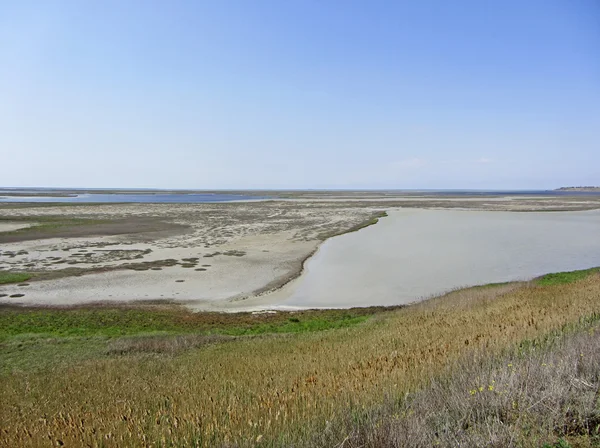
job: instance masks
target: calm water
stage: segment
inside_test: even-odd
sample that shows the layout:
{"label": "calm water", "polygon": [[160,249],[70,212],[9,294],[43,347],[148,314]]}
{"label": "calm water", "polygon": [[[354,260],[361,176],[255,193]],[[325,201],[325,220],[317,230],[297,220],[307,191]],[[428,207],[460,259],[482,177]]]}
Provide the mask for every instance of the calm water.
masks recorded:
{"label": "calm water", "polygon": [[56,196],[1,196],[0,192],[0,202],[25,202],[80,203],[198,203],[221,202],[248,200],[267,199],[266,197],[241,195],[235,194],[180,194],[175,193],[155,194],[80,194],[73,196],[64,197]]}
{"label": "calm water", "polygon": [[[90,203],[192,203],[223,202],[245,200],[270,199],[270,197],[247,194],[209,193],[198,193],[190,194],[171,192],[146,194],[131,192],[125,194],[117,193],[98,193],[74,194],[70,196],[49,196],[53,193],[69,193],[69,190],[56,190],[48,188],[30,189],[6,188],[0,188],[0,202]],[[396,190],[379,192],[385,197],[387,193],[396,196],[405,194],[411,197],[443,196],[470,197],[505,196],[511,197],[528,196],[538,196],[542,197],[555,196],[600,196],[600,191],[587,192],[575,191],[537,190],[508,190],[504,191],[486,190],[408,190],[404,191]],[[2,196],[7,193],[19,193],[23,196]],[[40,193],[47,194],[47,196],[35,196]]]}
{"label": "calm water", "polygon": [[296,306],[337,307],[402,304],[407,303],[452,289],[457,287],[530,278],[546,273],[600,266],[600,211],[527,213],[490,212],[437,210],[403,210],[391,212],[375,226],[328,240],[306,264],[306,270],[300,278],[286,287],[286,300],[281,304]]}

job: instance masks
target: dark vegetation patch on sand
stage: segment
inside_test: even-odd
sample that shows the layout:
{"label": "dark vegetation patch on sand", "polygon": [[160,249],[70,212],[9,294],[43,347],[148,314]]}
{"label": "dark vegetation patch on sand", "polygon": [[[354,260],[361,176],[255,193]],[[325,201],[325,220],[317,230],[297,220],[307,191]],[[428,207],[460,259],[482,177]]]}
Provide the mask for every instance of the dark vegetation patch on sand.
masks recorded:
{"label": "dark vegetation patch on sand", "polygon": [[[181,262],[175,259],[158,260],[137,262],[125,262],[118,265],[113,265],[97,267],[68,267],[63,269],[41,270],[33,270],[25,272],[0,271],[0,284],[18,283],[28,280],[32,282],[42,281],[93,274],[111,272],[122,270],[145,271],[151,270],[158,271],[169,267],[180,266],[186,268],[194,268],[198,264],[187,263]],[[60,260],[54,263],[74,265],[81,263],[69,262],[65,260]]]}
{"label": "dark vegetation patch on sand", "polygon": [[115,219],[98,219],[40,215],[38,216],[33,215],[25,217],[0,217],[0,222],[5,221],[15,222],[20,221],[32,223],[31,227],[0,233],[0,243],[8,243],[51,238],[70,238],[94,236],[135,235],[143,234],[145,238],[154,238],[183,233],[189,230],[189,226],[168,222],[155,218],[134,217]]}
{"label": "dark vegetation patch on sand", "polygon": [[5,284],[16,283],[20,283],[28,280],[32,278],[32,274],[19,272],[19,273],[12,272],[8,271],[0,271],[0,285]]}
{"label": "dark vegetation patch on sand", "polygon": [[319,235],[321,240],[324,240],[334,236],[355,232],[367,227],[374,225],[378,223],[380,218],[388,217],[387,211],[381,211],[373,213],[373,215],[364,221],[353,226],[345,230],[341,231],[326,232]]}

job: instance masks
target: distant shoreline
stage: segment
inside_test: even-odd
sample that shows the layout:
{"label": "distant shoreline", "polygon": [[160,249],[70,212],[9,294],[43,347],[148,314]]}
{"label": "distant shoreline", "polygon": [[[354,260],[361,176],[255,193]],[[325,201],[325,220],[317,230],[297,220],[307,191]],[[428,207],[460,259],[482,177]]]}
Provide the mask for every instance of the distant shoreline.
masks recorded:
{"label": "distant shoreline", "polygon": [[[177,203],[222,202],[239,200],[321,199],[408,198],[430,197],[449,198],[515,197],[528,196],[591,195],[600,194],[600,187],[584,186],[558,188],[553,190],[486,190],[453,189],[439,190],[417,189],[344,190],[333,189],[329,190],[221,190],[121,189],[33,188],[9,187],[0,187],[0,202],[27,202],[40,203],[44,202],[69,203],[155,203]],[[204,201],[198,197],[204,197]]]}
{"label": "distant shoreline", "polygon": [[562,187],[555,190],[556,191],[572,191],[593,192],[600,192],[600,186],[580,186],[576,187]]}

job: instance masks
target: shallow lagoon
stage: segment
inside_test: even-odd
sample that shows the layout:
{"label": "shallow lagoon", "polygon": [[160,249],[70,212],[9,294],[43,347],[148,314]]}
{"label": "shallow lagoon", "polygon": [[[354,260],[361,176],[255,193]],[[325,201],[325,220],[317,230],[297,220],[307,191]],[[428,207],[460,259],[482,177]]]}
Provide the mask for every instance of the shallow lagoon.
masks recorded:
{"label": "shallow lagoon", "polygon": [[2,196],[0,191],[0,202],[71,203],[204,203],[221,202],[242,201],[268,199],[267,197],[236,194],[220,193],[171,193],[121,194],[117,193],[103,194],[98,193],[86,194],[76,194],[65,196]]}
{"label": "shallow lagoon", "polygon": [[285,298],[277,304],[304,307],[343,307],[403,304],[444,292],[458,287],[531,278],[546,273],[600,266],[600,211],[528,213],[405,209],[389,212],[389,217],[381,219],[378,224],[354,233],[347,234],[327,240],[306,264],[304,273],[276,295]]}

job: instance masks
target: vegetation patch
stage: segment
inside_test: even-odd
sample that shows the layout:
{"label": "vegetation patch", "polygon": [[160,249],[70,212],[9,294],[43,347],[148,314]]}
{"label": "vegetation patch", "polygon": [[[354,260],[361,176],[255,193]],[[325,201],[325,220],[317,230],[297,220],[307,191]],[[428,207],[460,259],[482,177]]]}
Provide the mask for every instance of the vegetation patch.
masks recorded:
{"label": "vegetation patch", "polygon": [[[64,260],[54,261],[53,264],[68,264],[72,266],[63,269],[31,271],[26,273],[32,281],[42,281],[74,276],[80,276],[88,274],[124,270],[144,271],[151,270],[161,270],[166,267],[178,266],[178,261],[174,259],[159,260],[139,262],[131,262],[118,265],[98,267],[75,267],[80,262],[74,261],[70,261]],[[8,271],[0,271],[0,273],[8,273]],[[193,267],[197,265],[184,266],[187,267]],[[35,267],[33,263],[30,267]]]}
{"label": "vegetation patch", "polygon": [[591,268],[593,269],[570,271],[566,272],[552,273],[543,276],[536,280],[538,285],[546,286],[572,283],[586,278],[591,275],[600,273],[600,268]]}
{"label": "vegetation patch", "polygon": [[16,222],[20,221],[33,224],[31,227],[22,228],[13,231],[0,233],[0,243],[16,242],[59,237],[68,238],[92,236],[155,233],[159,232],[173,234],[184,233],[189,230],[189,226],[162,221],[156,218],[141,218],[103,219],[67,217],[59,215],[30,215],[24,217],[18,216],[0,217],[0,222],[5,221]]}
{"label": "vegetation patch", "polygon": [[32,274],[28,273],[8,272],[6,271],[0,271],[0,284],[21,283],[26,281],[32,278],[33,276]]}
{"label": "vegetation patch", "polygon": [[364,411],[347,409],[335,427],[330,426],[329,431],[318,435],[310,442],[314,446],[331,446],[350,433],[344,446],[350,447],[445,446],[541,446],[545,448],[565,448],[579,446],[600,446],[600,398],[598,394],[600,365],[600,327],[597,321],[557,331],[524,344],[519,344],[497,356],[491,356],[481,352],[463,358],[452,364],[426,387],[406,395],[399,400],[388,399],[380,406]]}
{"label": "vegetation patch", "polygon": [[0,344],[0,415],[4,415],[2,436],[6,446],[40,446],[45,444],[123,446],[153,445],[168,446],[374,447],[399,446],[537,446],[562,444],[585,447],[598,445],[600,356],[600,275],[589,275],[569,283],[523,282],[460,290],[413,305],[394,309],[316,310],[293,313],[191,313],[168,304],[151,307],[75,307],[59,309],[4,307],[0,330],[5,332]]}
{"label": "vegetation patch", "polygon": [[167,306],[82,306],[58,308],[5,306],[0,306],[0,341],[23,335],[42,335],[46,337],[82,337],[101,336],[110,337],[151,334],[195,334],[254,335],[272,333],[297,333],[347,327],[363,322],[370,316],[382,312],[386,309],[380,307],[343,310],[309,310],[300,312],[262,313],[213,313],[209,312],[195,313],[177,305]]}
{"label": "vegetation patch", "polygon": [[106,350],[107,354],[125,355],[135,353],[157,353],[174,355],[190,349],[202,347],[211,344],[232,341],[235,338],[221,335],[213,335],[191,334],[190,335],[162,336],[136,336],[116,339],[110,341]]}
{"label": "vegetation patch", "polygon": [[387,212],[383,211],[378,212],[366,220],[360,223],[350,227],[340,232],[332,233],[323,233],[319,235],[319,239],[324,240],[331,237],[349,233],[355,232],[367,227],[374,225],[378,223],[380,218],[387,217]]}
{"label": "vegetation patch", "polygon": [[246,252],[241,250],[230,250],[223,252],[222,256],[223,255],[230,256],[235,256],[240,257],[246,255]]}

